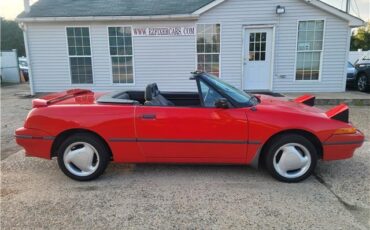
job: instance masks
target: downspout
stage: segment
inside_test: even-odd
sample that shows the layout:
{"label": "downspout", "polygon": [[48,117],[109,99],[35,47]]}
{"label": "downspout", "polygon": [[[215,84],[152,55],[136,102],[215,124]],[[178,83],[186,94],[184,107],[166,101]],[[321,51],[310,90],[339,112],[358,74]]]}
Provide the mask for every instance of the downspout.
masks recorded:
{"label": "downspout", "polygon": [[285,76],[279,74],[279,64],[278,66],[279,59],[279,51],[276,49],[280,48],[280,42],[279,38],[280,32],[280,20],[281,15],[279,14],[277,14],[278,19],[275,34],[275,38],[274,36],[275,41],[272,43],[275,44],[274,51],[273,55],[274,55],[273,59],[274,61],[273,65],[272,82],[271,87],[271,91],[274,92],[274,85],[275,77],[277,81],[279,81],[283,78],[285,78]]}
{"label": "downspout", "polygon": [[26,54],[26,57],[28,65],[28,73],[30,89],[30,93],[32,96],[35,95],[33,83],[32,68],[32,66],[30,60],[30,54],[28,40],[27,30],[27,26],[25,24],[21,23],[20,22],[20,26],[23,32],[24,42]]}
{"label": "downspout", "polygon": [[346,91],[347,75],[347,64],[349,55],[351,39],[352,32],[352,28],[348,25],[348,29],[347,42],[346,47],[345,62],[344,75],[342,88],[342,92],[344,92]]}

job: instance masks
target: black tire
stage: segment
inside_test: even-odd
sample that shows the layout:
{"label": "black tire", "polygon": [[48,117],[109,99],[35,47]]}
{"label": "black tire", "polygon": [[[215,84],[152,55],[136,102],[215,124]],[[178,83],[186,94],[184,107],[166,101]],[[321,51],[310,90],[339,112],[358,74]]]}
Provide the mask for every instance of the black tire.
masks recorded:
{"label": "black tire", "polygon": [[356,86],[358,90],[362,92],[366,92],[370,90],[369,76],[368,78],[365,73],[361,73],[358,77],[356,82]]}
{"label": "black tire", "polygon": [[[92,180],[97,178],[103,174],[110,160],[110,155],[109,150],[103,141],[96,136],[92,134],[88,133],[77,133],[72,135],[65,139],[58,149],[58,164],[63,173],[69,177],[75,180],[80,181],[87,181]],[[86,176],[82,176],[76,175],[70,172],[67,168],[64,162],[64,157],[66,149],[74,143],[78,143],[79,142],[84,142],[94,147],[99,158],[99,160],[96,164],[97,168],[92,174]]]}
{"label": "black tire", "polygon": [[[276,179],[283,182],[292,183],[299,182],[309,177],[313,172],[316,166],[318,158],[316,149],[314,145],[308,139],[301,135],[295,134],[284,134],[274,138],[267,147],[267,152],[264,154],[267,154],[265,158],[265,164],[266,168],[271,175]],[[308,154],[310,155],[311,162],[307,170],[304,174],[294,178],[286,177],[280,174],[274,166],[275,152],[278,158],[278,154],[277,151],[283,146],[289,144],[294,144],[296,143],[304,147],[308,150]]]}

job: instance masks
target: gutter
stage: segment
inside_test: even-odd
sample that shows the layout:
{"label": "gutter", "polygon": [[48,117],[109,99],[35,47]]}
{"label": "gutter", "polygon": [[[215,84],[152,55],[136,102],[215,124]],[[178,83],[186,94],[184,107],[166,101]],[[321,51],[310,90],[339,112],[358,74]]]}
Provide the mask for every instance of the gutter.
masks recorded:
{"label": "gutter", "polygon": [[133,21],[156,20],[195,20],[199,18],[199,14],[177,14],[175,15],[163,15],[141,16],[97,16],[75,17],[36,17],[18,18],[14,19],[18,22],[58,22],[79,21],[114,21],[118,20],[127,21]]}

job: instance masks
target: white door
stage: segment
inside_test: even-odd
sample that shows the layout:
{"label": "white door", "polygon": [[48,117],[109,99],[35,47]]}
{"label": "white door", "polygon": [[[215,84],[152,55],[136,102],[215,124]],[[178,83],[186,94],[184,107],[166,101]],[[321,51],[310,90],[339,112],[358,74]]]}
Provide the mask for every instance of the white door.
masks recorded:
{"label": "white door", "polygon": [[272,52],[273,28],[246,28],[245,30],[244,45],[245,43],[244,52],[244,80],[243,78],[244,85],[244,89],[251,90],[271,90],[271,81],[272,59]]}

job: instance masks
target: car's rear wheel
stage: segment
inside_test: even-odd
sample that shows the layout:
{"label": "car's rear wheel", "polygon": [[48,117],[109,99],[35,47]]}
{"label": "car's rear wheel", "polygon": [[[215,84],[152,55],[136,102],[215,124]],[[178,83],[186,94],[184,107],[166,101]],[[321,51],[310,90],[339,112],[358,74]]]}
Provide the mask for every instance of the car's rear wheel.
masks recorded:
{"label": "car's rear wheel", "polygon": [[92,134],[88,133],[78,133],[80,134],[75,134],[67,138],[61,145],[58,152],[58,164],[63,173],[69,177],[75,180],[82,181],[86,181],[94,179],[100,176],[105,170],[109,162],[110,157],[109,152],[106,146],[99,138]]}
{"label": "car's rear wheel", "polygon": [[369,82],[368,82],[369,80],[367,76],[363,73],[362,75],[361,73],[357,80],[357,89],[360,91],[365,92],[369,90]]}
{"label": "car's rear wheel", "polygon": [[267,155],[265,159],[266,168],[272,176],[280,181],[287,182],[298,182],[303,180],[310,176],[314,170],[316,166],[317,160],[317,152],[315,147],[308,139],[303,136],[295,134],[286,134],[273,139],[272,143],[268,146]]}

